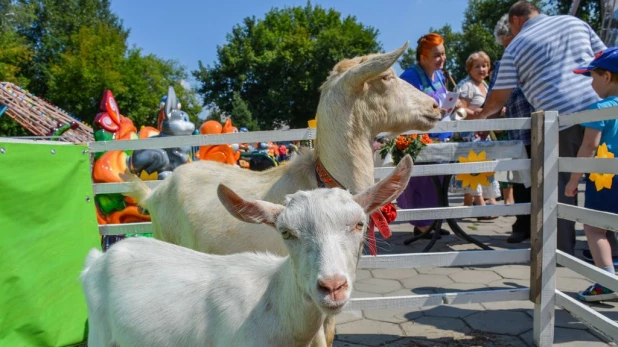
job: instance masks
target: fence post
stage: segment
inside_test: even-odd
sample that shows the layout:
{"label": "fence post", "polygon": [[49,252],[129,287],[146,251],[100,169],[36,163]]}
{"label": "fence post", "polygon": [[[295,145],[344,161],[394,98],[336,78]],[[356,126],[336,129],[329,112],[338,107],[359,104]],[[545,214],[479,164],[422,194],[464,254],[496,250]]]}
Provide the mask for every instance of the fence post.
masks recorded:
{"label": "fence post", "polygon": [[531,151],[532,188],[531,205],[531,254],[530,299],[534,304],[533,338],[536,346],[552,346],[554,334],[555,282],[557,235],[558,169],[558,113],[554,111],[532,113],[531,128],[532,142]]}

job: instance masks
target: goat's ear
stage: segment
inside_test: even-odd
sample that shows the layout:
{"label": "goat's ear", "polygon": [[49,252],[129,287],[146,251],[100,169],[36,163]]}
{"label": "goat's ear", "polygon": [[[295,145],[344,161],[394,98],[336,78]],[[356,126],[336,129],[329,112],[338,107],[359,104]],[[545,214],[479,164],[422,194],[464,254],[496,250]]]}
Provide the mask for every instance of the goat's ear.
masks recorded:
{"label": "goat's ear", "polygon": [[409,180],[411,176],[413,167],[413,162],[410,156],[406,155],[392,172],[385,178],[381,180],[366,190],[354,196],[354,200],[363,208],[366,213],[371,213],[388,203],[399,196],[407,186]]}
{"label": "goat's ear", "polygon": [[385,71],[391,67],[403,53],[410,43],[406,42],[403,46],[393,51],[386,53],[373,56],[366,61],[351,68],[346,72],[345,79],[346,82],[353,87],[357,87],[362,85],[372,77],[377,75]]}
{"label": "goat's ear", "polygon": [[224,207],[236,218],[247,223],[262,224],[262,223],[274,226],[278,215],[283,211],[284,206],[264,201],[249,199],[244,199],[229,188],[223,184],[219,184],[217,191],[218,196]]}

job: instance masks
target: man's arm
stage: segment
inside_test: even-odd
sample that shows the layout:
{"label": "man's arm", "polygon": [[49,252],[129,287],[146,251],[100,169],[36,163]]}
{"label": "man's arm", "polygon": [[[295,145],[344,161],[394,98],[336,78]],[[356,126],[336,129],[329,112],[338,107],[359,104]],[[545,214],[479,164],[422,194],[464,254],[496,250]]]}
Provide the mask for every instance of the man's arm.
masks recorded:
{"label": "man's arm", "polygon": [[485,102],[483,109],[479,114],[468,115],[467,119],[484,119],[488,117],[497,113],[499,114],[511,95],[513,88],[509,89],[502,89],[492,90]]}

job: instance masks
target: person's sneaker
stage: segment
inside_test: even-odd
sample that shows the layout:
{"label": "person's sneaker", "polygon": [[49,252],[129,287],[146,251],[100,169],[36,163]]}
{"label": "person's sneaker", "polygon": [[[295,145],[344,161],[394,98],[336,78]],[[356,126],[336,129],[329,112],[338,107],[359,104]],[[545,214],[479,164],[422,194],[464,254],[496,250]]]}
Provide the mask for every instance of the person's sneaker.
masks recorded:
{"label": "person's sneaker", "polygon": [[522,232],[514,232],[507,238],[507,242],[510,243],[520,243],[530,238],[530,234]]}
{"label": "person's sneaker", "polygon": [[618,293],[615,292],[599,284],[594,284],[585,290],[577,294],[577,298],[582,301],[589,302],[594,302],[618,299]]}

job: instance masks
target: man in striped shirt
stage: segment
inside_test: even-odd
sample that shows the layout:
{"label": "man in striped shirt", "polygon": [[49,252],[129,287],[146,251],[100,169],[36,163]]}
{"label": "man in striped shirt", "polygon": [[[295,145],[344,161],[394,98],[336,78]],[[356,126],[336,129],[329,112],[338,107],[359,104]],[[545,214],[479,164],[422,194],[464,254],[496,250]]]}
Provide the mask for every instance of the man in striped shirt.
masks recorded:
{"label": "man in striped shirt", "polygon": [[[607,48],[588,24],[572,16],[548,16],[540,13],[536,6],[526,1],[519,1],[509,9],[509,22],[511,30],[515,37],[506,49],[501,60],[496,82],[483,110],[476,118],[485,118],[499,112],[509,98],[514,88],[520,87],[526,98],[536,110],[557,111],[561,114],[567,114],[585,110],[591,104],[599,100],[586,77],[572,73],[572,70],[592,60],[595,54]],[[559,156],[564,157],[575,157],[583,137],[583,128],[577,125],[561,130],[559,138]],[[575,243],[575,222],[559,219],[558,224],[558,249],[573,255]],[[577,196],[569,198],[564,195],[564,188],[570,177],[570,173],[559,173],[559,199],[560,203],[577,204]]]}

